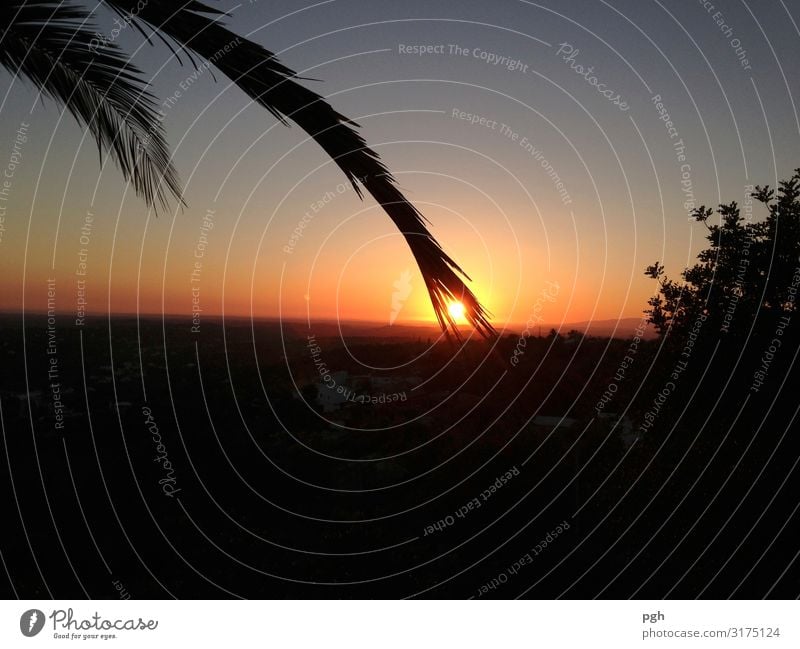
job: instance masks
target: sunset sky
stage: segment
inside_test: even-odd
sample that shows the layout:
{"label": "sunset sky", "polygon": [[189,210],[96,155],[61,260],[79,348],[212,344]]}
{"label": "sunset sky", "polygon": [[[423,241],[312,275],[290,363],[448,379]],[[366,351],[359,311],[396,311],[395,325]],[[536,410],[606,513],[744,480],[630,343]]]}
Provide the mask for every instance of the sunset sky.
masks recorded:
{"label": "sunset sky", "polygon": [[[546,323],[639,316],[655,287],[642,270],[659,259],[675,277],[704,245],[705,227],[688,222],[686,206],[745,200],[747,185],[774,183],[800,165],[800,121],[790,95],[800,93],[798,70],[800,9],[780,0],[761,3],[633,0],[605,2],[374,1],[334,0],[313,4],[261,1],[237,3],[227,22],[232,29],[274,51],[341,112],[360,123],[367,142],[379,152],[408,197],[432,223],[432,234],[473,279],[471,286],[499,325],[526,322],[544,289],[557,284],[557,296],[540,311]],[[205,314],[332,318],[389,322],[397,281],[411,271],[399,321],[432,320],[433,312],[419,272],[402,236],[371,197],[360,200],[331,159],[297,127],[286,128],[218,73],[178,63],[162,43],[147,44],[130,28],[117,38],[150,78],[155,96],[176,100],[164,110],[164,124],[184,186],[187,208],[154,217],[105,155],[101,169],[95,142],[49,99],[40,100],[32,86],[0,71],[0,162],[9,181],[0,208],[0,310],[44,310],[48,278],[56,278],[58,311],[75,315],[80,279],[90,313],[191,313],[193,295]],[[101,8],[97,13],[98,30],[110,33],[112,16]]]}

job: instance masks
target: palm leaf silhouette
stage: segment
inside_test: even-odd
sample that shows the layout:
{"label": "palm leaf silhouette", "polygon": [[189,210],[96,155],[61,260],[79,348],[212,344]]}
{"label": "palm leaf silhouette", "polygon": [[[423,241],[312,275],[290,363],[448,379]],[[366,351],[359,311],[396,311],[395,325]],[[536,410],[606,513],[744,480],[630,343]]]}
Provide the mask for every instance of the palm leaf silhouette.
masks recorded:
{"label": "palm leaf silhouette", "polygon": [[163,0],[149,0],[143,7],[139,0],[102,0],[126,19],[146,23],[157,33],[169,37],[182,48],[212,62],[224,74],[255,101],[267,109],[285,125],[290,119],[312,137],[338,165],[362,199],[362,186],[380,204],[404,236],[420,269],[440,325],[445,333],[460,338],[460,333],[447,308],[449,301],[461,301],[464,305],[468,321],[482,335],[489,337],[497,334],[488,319],[489,315],[460,277],[469,278],[450,256],[446,254],[427,228],[427,220],[405,197],[397,187],[394,179],[375,151],[369,148],[356,129],[358,125],[337,112],[321,96],[298,83],[296,74],[260,45],[239,37],[220,22],[221,12],[197,1],[176,3]]}
{"label": "palm leaf silhouette", "polygon": [[[451,301],[462,301],[468,321],[484,337],[497,335],[484,308],[461,278],[470,279],[428,231],[426,218],[405,198],[385,165],[359,134],[357,124],[335,111],[321,96],[298,83],[296,74],[262,46],[237,36],[219,21],[223,13],[195,0],[178,3],[161,0],[101,0],[149,39],[142,26],[149,26],[169,47],[172,40],[192,58],[193,53],[213,64],[247,94],[285,124],[294,121],[330,155],[363,199],[362,187],[381,205],[405,238],[420,269],[441,329],[449,336],[462,337],[447,307]],[[129,63],[113,43],[93,49],[88,12],[65,1],[45,0],[4,0],[0,7],[0,21],[7,26],[0,39],[0,65],[32,81],[40,90],[65,106],[95,136],[100,152],[108,151],[126,179],[133,183],[136,192],[152,207],[166,207],[170,196],[180,200],[181,190],[152,95],[147,90],[139,70]]]}
{"label": "palm leaf silhouette", "polygon": [[147,92],[139,70],[129,63],[118,48],[112,46],[96,51],[91,47],[93,36],[88,14],[84,9],[62,2],[42,0],[4,0],[0,5],[0,25],[4,25],[0,40],[0,63],[13,74],[29,80],[45,94],[64,106],[95,137],[101,157],[104,150],[109,153],[125,178],[133,184],[135,192],[154,208],[166,208],[171,197],[181,200],[181,185],[171,161],[170,149],[165,139],[153,96]]}

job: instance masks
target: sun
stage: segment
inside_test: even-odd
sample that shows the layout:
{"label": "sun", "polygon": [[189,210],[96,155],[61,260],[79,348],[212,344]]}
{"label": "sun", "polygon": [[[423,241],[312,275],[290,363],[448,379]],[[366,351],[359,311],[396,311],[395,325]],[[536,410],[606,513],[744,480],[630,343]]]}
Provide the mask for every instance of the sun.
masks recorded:
{"label": "sun", "polygon": [[448,312],[451,317],[454,321],[465,321],[465,312],[466,310],[462,302],[457,301],[453,301],[448,306]]}

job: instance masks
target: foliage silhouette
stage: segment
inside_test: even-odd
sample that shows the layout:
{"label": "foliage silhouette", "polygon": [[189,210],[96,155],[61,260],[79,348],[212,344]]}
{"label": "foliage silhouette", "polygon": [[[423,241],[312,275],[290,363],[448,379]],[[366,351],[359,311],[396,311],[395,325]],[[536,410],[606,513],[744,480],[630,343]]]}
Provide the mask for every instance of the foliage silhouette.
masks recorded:
{"label": "foliage silhouette", "polygon": [[681,338],[701,321],[704,331],[738,337],[774,327],[777,320],[797,311],[796,293],[800,277],[800,168],[789,179],[780,182],[777,192],[768,186],[756,186],[750,196],[767,207],[766,219],[759,221],[744,218],[736,201],[718,207],[719,223],[709,224],[713,210],[702,205],[691,212],[694,219],[707,227],[709,247],[698,254],[698,263],[682,272],[683,283],[667,278],[659,261],[646,268],[645,274],[659,282],[658,292],[649,301],[648,318],[662,336],[669,333]]}

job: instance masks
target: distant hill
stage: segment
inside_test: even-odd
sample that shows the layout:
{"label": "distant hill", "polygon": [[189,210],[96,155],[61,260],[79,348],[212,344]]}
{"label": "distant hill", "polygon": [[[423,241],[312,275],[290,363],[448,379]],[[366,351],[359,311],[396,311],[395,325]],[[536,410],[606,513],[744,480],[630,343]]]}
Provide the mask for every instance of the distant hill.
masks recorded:
{"label": "distant hill", "polygon": [[[395,338],[416,339],[437,338],[443,334],[438,326],[427,323],[396,323],[392,325],[374,322],[342,322],[320,321],[312,322],[310,329],[306,322],[292,321],[284,321],[283,328],[288,332],[305,335],[312,333],[318,337],[343,336],[347,338]],[[632,338],[641,323],[641,318],[627,318],[565,323],[543,323],[532,332],[533,336],[541,335],[546,336],[551,329],[555,329],[563,335],[572,330],[599,337]],[[511,324],[505,329],[504,334],[519,334],[524,330],[525,324]],[[648,325],[644,337],[648,339],[656,338],[656,334],[652,327]],[[469,327],[462,327],[463,335],[468,336],[470,332]]]}
{"label": "distant hill", "polygon": [[[634,337],[636,330],[641,326],[641,318],[637,317],[628,318],[601,320],[572,323],[566,323],[560,326],[560,333],[565,334],[571,330],[576,330],[592,336],[611,337],[626,339]],[[645,339],[651,339],[658,336],[651,325],[648,325],[644,335]],[[548,331],[552,328],[559,329],[559,325],[541,325],[542,332]]]}

